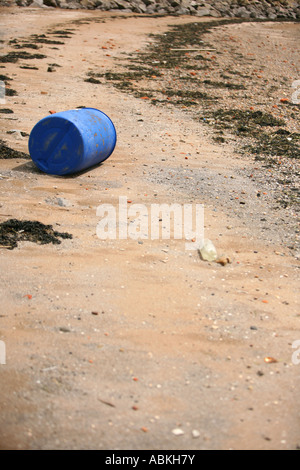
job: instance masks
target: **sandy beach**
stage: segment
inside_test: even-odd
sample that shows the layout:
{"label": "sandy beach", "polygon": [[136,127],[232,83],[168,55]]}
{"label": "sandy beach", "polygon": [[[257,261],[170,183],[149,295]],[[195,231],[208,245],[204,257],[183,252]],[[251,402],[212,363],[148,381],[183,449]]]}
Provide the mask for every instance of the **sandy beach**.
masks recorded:
{"label": "sandy beach", "polygon": [[[300,23],[147,15],[98,11],[0,7],[0,80],[6,84],[5,103],[0,104],[0,224],[12,219],[50,224],[55,232],[72,234],[58,245],[19,241],[14,249],[5,242],[0,247],[0,341],[6,346],[5,363],[0,364],[0,449],[199,450],[295,450],[300,448],[299,387],[300,383],[299,254],[299,107],[296,81],[300,80],[299,45]],[[117,146],[108,160],[86,172],[64,177],[53,176],[39,171],[28,155],[28,137],[35,124],[49,114],[81,107],[98,108],[111,118],[117,130]],[[97,234],[97,208],[104,203],[117,208],[121,197],[126,198],[128,211],[135,203],[151,208],[155,204],[203,204],[205,236],[213,242],[223,263],[202,261],[197,249],[187,250],[184,239],[119,238],[103,240]]]}

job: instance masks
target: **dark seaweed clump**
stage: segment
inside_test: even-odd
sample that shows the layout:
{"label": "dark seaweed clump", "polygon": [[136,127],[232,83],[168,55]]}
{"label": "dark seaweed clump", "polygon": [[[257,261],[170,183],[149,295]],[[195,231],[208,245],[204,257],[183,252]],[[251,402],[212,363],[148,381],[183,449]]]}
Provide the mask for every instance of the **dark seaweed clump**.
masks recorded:
{"label": "dark seaweed clump", "polygon": [[90,78],[85,79],[85,82],[87,82],[95,84],[100,84],[101,82],[101,81],[93,77],[88,77]]}
{"label": "dark seaweed clump", "polygon": [[300,159],[300,133],[288,133],[288,137],[283,134],[278,134],[278,131],[271,135],[265,134],[261,136],[259,141],[255,145],[251,145],[244,147],[249,151],[255,155],[256,155],[256,160],[264,160],[264,157],[260,157],[259,155],[265,155],[283,157],[287,157],[296,159]]}
{"label": "dark seaweed clump", "polygon": [[17,158],[28,159],[30,158],[30,156],[23,152],[15,150],[10,148],[1,140],[0,141],[0,160],[3,159],[13,159]]}
{"label": "dark seaweed clump", "polygon": [[21,69],[35,70],[39,70],[37,67],[33,66],[29,66],[23,65],[25,66],[20,66]]}
{"label": "dark seaweed clump", "polygon": [[5,75],[1,74],[0,75],[0,81],[2,81],[6,83],[7,82],[12,80],[12,79]]}
{"label": "dark seaweed clump", "polygon": [[284,126],[286,122],[282,119],[279,119],[270,114],[259,111],[232,109],[228,110],[220,109],[211,114],[215,121],[215,127],[223,129],[229,129],[237,134],[250,135],[256,136],[259,128],[263,128],[280,126]]}
{"label": "dark seaweed clump", "polygon": [[243,84],[239,84],[227,82],[222,82],[214,81],[207,79],[202,82],[207,85],[210,85],[215,88],[222,88],[236,90],[246,90],[246,88]]}
{"label": "dark seaweed clump", "polygon": [[18,94],[17,91],[11,88],[6,88],[5,91],[6,96],[16,96]]}
{"label": "dark seaweed clump", "polygon": [[[14,112],[14,111],[8,108],[1,108],[0,111],[1,114],[13,114]],[[1,147],[1,141],[0,143],[0,149]]]}
{"label": "dark seaweed clump", "polygon": [[9,53],[5,55],[0,57],[0,62],[3,63],[15,63],[20,59],[28,60],[33,59],[42,59],[47,57],[43,54],[32,54],[25,51],[20,51],[22,52],[9,52]]}
{"label": "dark seaweed clump", "polygon": [[69,36],[75,34],[72,31],[74,30],[69,30],[69,29],[67,30],[60,30],[50,31],[49,34],[51,34],[61,38],[69,38],[72,36]]}
{"label": "dark seaweed clump", "polygon": [[265,156],[272,157],[287,157],[296,159],[300,159],[300,134],[290,132],[284,128],[286,124],[285,120],[280,118],[275,117],[271,114],[260,111],[240,110],[236,109],[226,110],[220,109],[210,114],[214,121],[214,125],[216,129],[229,131],[233,134],[242,137],[249,137],[253,139],[255,143],[246,145],[242,148],[253,154],[256,160],[265,160]]}
{"label": "dark seaweed clump", "polygon": [[[27,43],[19,44],[18,43],[13,46],[17,49],[31,49],[38,50],[39,48],[39,46],[35,44],[29,43]],[[11,42],[12,44],[12,41]]]}
{"label": "dark seaweed clump", "polygon": [[33,36],[32,39],[33,42],[37,42],[39,44],[56,45],[64,45],[64,42],[60,41],[58,41],[45,38],[47,37],[42,37],[37,35],[35,36]]}
{"label": "dark seaweed clump", "polygon": [[15,219],[10,219],[0,224],[0,247],[6,247],[11,250],[17,247],[19,241],[27,241],[36,243],[40,245],[49,244],[61,244],[61,240],[58,238],[67,239],[73,239],[72,235],[68,233],[61,233],[57,231],[54,231],[52,225],[45,225],[37,221],[23,221]]}

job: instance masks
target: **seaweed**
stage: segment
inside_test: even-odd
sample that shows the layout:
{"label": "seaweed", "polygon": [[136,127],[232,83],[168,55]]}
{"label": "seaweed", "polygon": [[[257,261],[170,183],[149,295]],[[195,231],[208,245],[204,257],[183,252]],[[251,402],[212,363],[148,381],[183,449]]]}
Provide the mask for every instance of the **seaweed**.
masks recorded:
{"label": "seaweed", "polygon": [[[0,108],[0,113],[3,114],[13,114],[14,112],[14,111],[8,108],[2,108],[1,110]],[[1,148],[1,140],[0,142],[0,150]]]}
{"label": "seaweed", "polygon": [[179,90],[167,89],[166,92],[167,96],[170,97],[176,96],[180,98],[188,98],[196,100],[197,99],[206,99],[204,100],[218,99],[215,97],[210,97],[207,93],[196,90],[197,91],[189,90]]}
{"label": "seaweed", "polygon": [[0,74],[0,81],[4,81],[5,82],[13,80],[5,75]]}
{"label": "seaweed", "polygon": [[202,83],[209,85],[210,85],[215,88],[224,88],[236,90],[246,90],[246,87],[242,84],[236,84],[228,82],[220,82],[212,81],[208,79],[207,79]]}
{"label": "seaweed", "polygon": [[51,244],[61,244],[61,240],[58,238],[67,239],[73,239],[72,235],[68,233],[61,233],[57,231],[54,231],[52,225],[45,225],[38,221],[29,221],[27,220],[23,221],[15,219],[10,219],[0,224],[0,246],[5,247],[12,250],[18,246],[18,242],[23,241],[29,241],[40,245]]}
{"label": "seaweed", "polygon": [[46,39],[42,38],[37,38],[36,40],[38,43],[50,45],[64,45],[65,43],[61,41],[52,40],[45,38]]}
{"label": "seaweed", "polygon": [[16,44],[14,47],[17,49],[25,49],[25,48],[37,50],[39,49],[39,46],[35,44],[29,43],[24,43],[22,44]]}
{"label": "seaweed", "polygon": [[61,38],[65,38],[67,39],[71,37],[70,35],[71,35],[75,34],[70,30],[56,30],[54,31],[49,31],[49,34],[55,35],[57,37]]}
{"label": "seaweed", "polygon": [[1,140],[0,141],[0,160],[3,159],[13,159],[17,158],[28,159],[31,157],[29,155],[23,152],[12,149],[5,144],[6,143]]}
{"label": "seaweed", "polygon": [[21,69],[34,70],[39,70],[38,67],[32,66],[22,65],[24,66],[20,66]]}
{"label": "seaweed", "polygon": [[[96,83],[98,78],[111,83],[116,88],[137,98],[148,100],[149,104],[157,106],[175,106],[185,108],[196,121],[209,125],[213,129],[212,139],[219,144],[233,143],[239,155],[246,155],[255,161],[262,160],[262,167],[277,169],[274,179],[282,177],[286,186],[288,180],[283,175],[284,170],[288,165],[297,166],[299,158],[299,134],[288,131],[297,129],[300,107],[288,100],[278,102],[278,93],[281,88],[278,84],[266,81],[262,76],[248,73],[248,67],[238,70],[225,60],[225,67],[221,68],[218,64],[218,56],[224,53],[223,48],[217,43],[211,45],[208,41],[210,32],[217,26],[261,21],[253,19],[233,18],[191,23],[173,26],[164,34],[150,34],[152,41],[144,50],[127,54],[126,63],[117,69],[99,73],[97,69],[87,75]],[[254,60],[242,55],[241,50],[233,50],[230,56],[243,64],[251,64],[252,69]],[[295,204],[295,192],[292,187],[287,190],[286,201],[291,195],[289,203]],[[260,102],[254,102],[254,89],[261,98]],[[282,77],[284,87],[288,86],[289,78]],[[269,104],[274,103],[272,112],[271,106],[266,106],[267,99]],[[289,170],[297,179],[299,175]]]}
{"label": "seaweed", "polygon": [[93,77],[90,77],[86,79],[83,81],[88,82],[94,84],[100,84],[101,82],[101,81]]}
{"label": "seaweed", "polygon": [[6,96],[16,96],[18,94],[16,90],[10,88],[6,88],[5,92]]}
{"label": "seaweed", "polygon": [[3,63],[16,63],[20,59],[28,60],[33,59],[42,59],[47,57],[43,54],[32,54],[25,51],[21,52],[9,52],[9,53],[5,55],[0,57],[0,62]]}
{"label": "seaweed", "polygon": [[257,125],[261,127],[267,127],[284,126],[286,122],[282,119],[277,118],[270,114],[259,111],[233,109],[227,110],[220,109],[212,113],[212,115],[215,119],[217,124],[221,125],[221,124],[225,127],[231,127],[230,124],[235,124],[237,129],[240,130],[242,126],[250,132],[253,126],[257,129]]}
{"label": "seaweed", "polygon": [[295,159],[300,159],[300,134],[294,133],[289,134],[289,137],[283,134],[278,134],[276,133],[271,135],[265,134],[261,136],[259,140],[254,145],[250,145],[243,147],[246,149],[255,155],[256,155],[256,160],[263,160],[264,158],[260,156],[274,156],[283,157],[283,156]]}

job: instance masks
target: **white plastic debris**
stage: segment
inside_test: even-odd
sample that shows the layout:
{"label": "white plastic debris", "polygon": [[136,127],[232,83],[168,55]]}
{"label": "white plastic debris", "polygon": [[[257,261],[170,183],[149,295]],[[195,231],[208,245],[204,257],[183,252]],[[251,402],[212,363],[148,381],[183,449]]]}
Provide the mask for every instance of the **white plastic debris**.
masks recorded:
{"label": "white plastic debris", "polygon": [[172,430],[172,433],[177,436],[185,434],[184,433],[184,431],[183,430],[179,428],[176,428]]}
{"label": "white plastic debris", "polygon": [[207,261],[215,261],[218,257],[216,249],[211,240],[207,239],[203,239],[201,243],[199,249],[199,253],[202,260]]}

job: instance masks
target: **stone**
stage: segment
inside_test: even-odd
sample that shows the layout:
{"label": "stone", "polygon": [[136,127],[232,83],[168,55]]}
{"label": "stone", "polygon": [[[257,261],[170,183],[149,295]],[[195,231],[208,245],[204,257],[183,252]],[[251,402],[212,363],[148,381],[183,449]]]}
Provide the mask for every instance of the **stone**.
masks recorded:
{"label": "stone", "polygon": [[96,7],[96,3],[92,0],[81,0],[81,6],[87,9],[94,9]]}
{"label": "stone", "polygon": [[133,12],[142,14],[147,12],[147,9],[146,5],[142,2],[137,0],[132,2],[131,3],[131,8]]}
{"label": "stone", "polygon": [[57,204],[61,207],[70,207],[72,205],[71,202],[64,198],[57,198],[56,203],[57,201]]}
{"label": "stone", "polygon": [[129,2],[122,0],[114,0],[118,8],[124,10],[122,9],[127,9],[129,6]]}
{"label": "stone", "polygon": [[184,434],[184,431],[183,430],[179,428],[176,428],[172,430],[172,432],[175,436],[179,436]]}
{"label": "stone", "polygon": [[147,7],[151,5],[151,6],[155,5],[155,0],[142,0],[142,1],[146,6]]}
{"label": "stone", "polygon": [[176,14],[179,15],[188,15],[190,14],[190,10],[189,9],[180,7],[181,8],[176,9]]}
{"label": "stone", "polygon": [[115,6],[116,6],[112,1],[108,0],[98,0],[98,4],[97,9],[105,10],[105,11],[109,10]]}
{"label": "stone", "polygon": [[43,4],[43,0],[33,0],[33,1],[30,5],[31,8],[48,8]]}
{"label": "stone", "polygon": [[44,5],[49,6],[47,7],[57,8],[58,6],[58,4],[56,0],[44,0]]}
{"label": "stone", "polygon": [[250,18],[251,14],[250,10],[249,12],[245,7],[241,7],[236,10],[236,16],[243,18]]}
{"label": "stone", "polygon": [[210,11],[210,15],[211,17],[220,18],[222,16],[220,12],[213,8]]}
{"label": "stone", "polygon": [[216,263],[221,265],[222,266],[226,266],[226,265],[231,263],[231,262],[230,258],[223,256],[221,257],[217,259],[216,258]]}
{"label": "stone", "polygon": [[149,14],[153,14],[155,11],[155,5],[151,4],[152,5],[148,5],[146,8],[146,12]]}
{"label": "stone", "polygon": [[199,8],[201,9],[197,9],[196,13],[194,14],[199,17],[210,16],[211,10],[208,8]]}
{"label": "stone", "polygon": [[65,9],[78,9],[82,8],[80,4],[80,3],[73,2],[67,3],[69,2],[65,1],[58,0],[59,4],[59,7]]}
{"label": "stone", "polygon": [[285,19],[295,20],[300,18],[300,0],[260,0],[209,0],[205,1],[197,0],[43,0],[0,0],[0,6],[11,6],[16,5],[24,7],[41,8],[45,8],[86,9],[97,9],[106,11],[115,10],[119,10],[123,12],[133,12],[139,14],[149,14],[192,15],[200,17],[210,16],[211,17],[237,17],[246,19],[251,18],[267,20]]}

